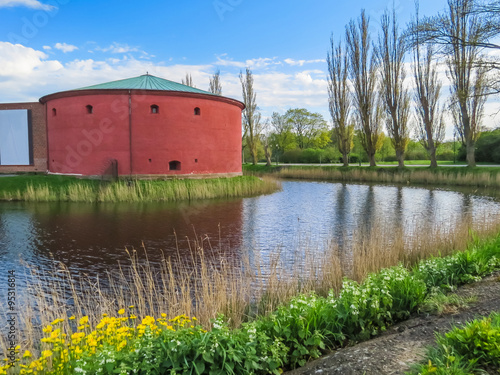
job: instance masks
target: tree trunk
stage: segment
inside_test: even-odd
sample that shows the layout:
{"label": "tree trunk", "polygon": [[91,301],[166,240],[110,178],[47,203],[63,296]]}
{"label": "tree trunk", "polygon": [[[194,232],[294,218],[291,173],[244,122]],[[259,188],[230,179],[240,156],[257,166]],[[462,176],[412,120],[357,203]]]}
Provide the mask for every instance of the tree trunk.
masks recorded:
{"label": "tree trunk", "polygon": [[255,165],[258,163],[257,150],[255,150],[252,148],[251,149],[252,162],[254,166]]}
{"label": "tree trunk", "polygon": [[436,148],[433,146],[429,148],[430,157],[431,161],[430,167],[433,168],[437,168],[438,164],[437,165],[436,152]]}
{"label": "tree trunk", "polygon": [[349,157],[347,152],[344,152],[343,155],[343,165],[344,167],[348,167],[349,165],[349,159],[348,159]]}
{"label": "tree trunk", "polygon": [[471,140],[467,140],[466,151],[466,158],[468,167],[474,167],[476,166],[475,157],[475,142],[474,142]]}
{"label": "tree trunk", "polygon": [[432,132],[431,130],[428,126],[426,130],[428,141],[428,148],[427,150],[430,156],[431,163],[430,166],[432,168],[437,168],[436,149],[436,148],[433,137],[432,136]]}
{"label": "tree trunk", "polygon": [[268,144],[265,144],[265,152],[266,162],[266,166],[271,166],[272,163],[271,158],[271,154],[270,149]]}
{"label": "tree trunk", "polygon": [[375,153],[369,155],[369,159],[370,167],[375,167],[376,165],[375,157]]}
{"label": "tree trunk", "polygon": [[398,163],[398,167],[399,169],[403,169],[404,167],[404,152],[403,152],[400,150],[396,150],[396,155]]}

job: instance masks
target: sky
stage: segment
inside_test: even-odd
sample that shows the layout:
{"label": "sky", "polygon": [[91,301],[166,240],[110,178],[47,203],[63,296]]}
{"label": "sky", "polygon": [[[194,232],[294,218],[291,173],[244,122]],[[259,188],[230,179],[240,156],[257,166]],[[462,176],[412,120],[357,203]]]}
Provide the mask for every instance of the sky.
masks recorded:
{"label": "sky", "polygon": [[[253,72],[258,105],[264,117],[269,117],[273,111],[283,113],[290,108],[303,108],[320,113],[331,123],[328,106],[326,57],[331,35],[337,41],[344,36],[346,24],[352,19],[357,19],[363,8],[370,17],[370,30],[372,41],[378,37],[381,15],[394,5],[401,27],[405,26],[414,13],[414,2],[406,0],[366,0],[354,1],[310,0],[207,0],[161,1],[29,0],[0,0],[0,102],[16,102],[35,101],[47,94],[141,75],[147,73],[179,83],[187,73],[192,74],[194,86],[208,91],[209,77],[220,68],[223,95],[241,100],[241,86],[238,75],[248,67]],[[485,125],[492,127],[500,126],[500,115],[492,116],[498,110],[499,98],[491,98],[486,105]],[[420,15],[433,15],[443,10],[446,0],[420,0]],[[454,136],[451,124],[447,128],[447,138]],[[443,99],[449,91],[445,85]],[[447,86],[444,70],[442,76]]]}

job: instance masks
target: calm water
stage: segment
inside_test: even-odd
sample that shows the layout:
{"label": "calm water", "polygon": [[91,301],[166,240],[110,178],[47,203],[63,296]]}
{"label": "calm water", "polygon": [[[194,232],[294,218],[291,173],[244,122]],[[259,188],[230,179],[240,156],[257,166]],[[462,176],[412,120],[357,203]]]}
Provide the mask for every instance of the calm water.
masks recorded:
{"label": "calm water", "polygon": [[131,204],[100,204],[0,202],[0,298],[5,299],[7,271],[13,269],[19,274],[18,289],[22,295],[23,284],[30,281],[22,276],[27,265],[43,269],[48,268],[56,261],[65,263],[74,275],[90,274],[104,276],[106,270],[116,268],[119,261],[127,262],[128,256],[125,249],[139,248],[144,245],[152,261],[158,260],[163,252],[167,255],[186,254],[195,237],[203,242],[205,249],[212,247],[221,257],[238,258],[243,250],[264,260],[279,251],[285,259],[295,259],[296,252],[305,248],[321,252],[330,240],[340,242],[361,230],[368,231],[375,225],[403,226],[409,232],[418,222],[443,227],[452,226],[455,219],[466,216],[477,222],[485,221],[489,213],[498,212],[500,204],[498,199],[474,193],[407,187],[356,185],[314,182],[284,182],[283,191],[271,195],[252,198],[172,204],[151,203]]}

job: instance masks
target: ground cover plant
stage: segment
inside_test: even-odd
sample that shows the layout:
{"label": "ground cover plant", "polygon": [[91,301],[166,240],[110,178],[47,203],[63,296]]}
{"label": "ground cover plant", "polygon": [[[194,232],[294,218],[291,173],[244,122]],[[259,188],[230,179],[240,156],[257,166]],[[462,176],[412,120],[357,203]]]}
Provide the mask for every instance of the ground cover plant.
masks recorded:
{"label": "ground cover plant", "polygon": [[428,349],[425,362],[416,366],[410,374],[417,374],[421,375],[432,374],[440,375],[449,374],[464,375],[486,373],[494,373],[500,371],[500,311],[482,319],[476,319],[468,323],[464,326],[457,326],[448,333],[437,335],[436,340],[436,346]]}
{"label": "ground cover plant", "polygon": [[[418,262],[413,268],[399,265],[368,274],[362,281],[358,282],[345,278],[339,291],[332,289],[325,297],[312,292],[293,297],[268,314],[259,316],[232,328],[228,317],[220,314],[207,325],[200,324],[195,318],[182,315],[168,320],[166,314],[139,316],[137,307],[133,305],[122,308],[112,316],[104,314],[93,322],[87,315],[56,318],[44,327],[44,336],[34,350],[20,350],[13,368],[8,364],[1,368],[0,373],[67,374],[73,373],[112,374],[118,373],[167,374],[279,374],[284,370],[303,365],[308,360],[320,356],[323,349],[339,347],[369,338],[396,322],[405,319],[420,307],[430,293],[437,288],[448,290],[464,283],[473,281],[500,268],[500,235],[487,241],[474,240],[467,250],[443,257],[434,257]],[[497,334],[490,334],[491,328],[482,326],[472,332],[484,332],[482,350],[495,359]],[[447,336],[447,340],[454,338],[456,343],[463,343],[460,334],[454,333]],[[469,333],[470,341],[477,333]]]}

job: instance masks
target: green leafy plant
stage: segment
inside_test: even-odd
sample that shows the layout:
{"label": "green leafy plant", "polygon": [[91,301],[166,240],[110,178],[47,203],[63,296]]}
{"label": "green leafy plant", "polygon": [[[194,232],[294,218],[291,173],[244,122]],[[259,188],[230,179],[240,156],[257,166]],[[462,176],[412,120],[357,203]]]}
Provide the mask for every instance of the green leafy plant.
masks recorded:
{"label": "green leafy plant", "polygon": [[418,365],[414,368],[412,373],[422,374],[468,374],[477,373],[481,370],[494,371],[500,370],[500,313],[495,313],[488,317],[479,320],[475,320],[467,324],[463,327],[456,327],[449,332],[443,335],[438,335],[436,341],[436,347],[428,349],[427,356],[427,363]]}

